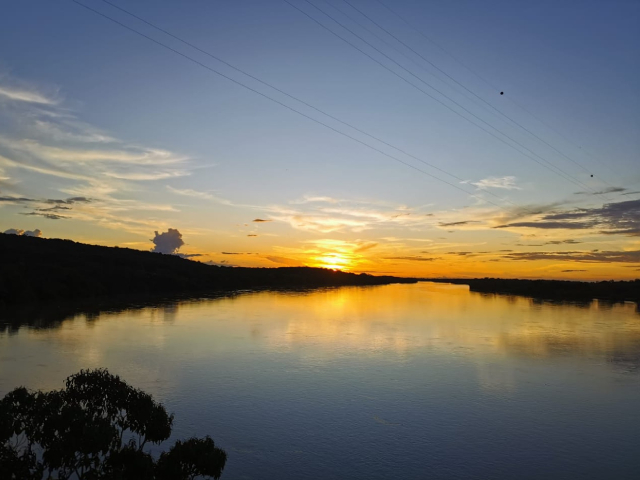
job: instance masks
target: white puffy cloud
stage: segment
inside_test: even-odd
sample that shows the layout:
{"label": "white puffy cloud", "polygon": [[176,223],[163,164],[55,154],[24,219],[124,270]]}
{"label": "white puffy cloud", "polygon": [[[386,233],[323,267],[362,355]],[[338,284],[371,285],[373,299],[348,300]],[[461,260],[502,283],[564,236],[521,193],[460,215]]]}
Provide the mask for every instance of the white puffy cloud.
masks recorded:
{"label": "white puffy cloud", "polygon": [[151,240],[155,246],[152,250],[153,252],[165,254],[176,254],[180,247],[184,245],[184,241],[182,239],[182,234],[177,229],[169,228],[167,232],[159,233],[155,230],[155,237]]}
{"label": "white puffy cloud", "polygon": [[12,229],[9,229],[2,233],[6,234],[17,235],[22,235],[24,232],[24,230],[11,228]]}

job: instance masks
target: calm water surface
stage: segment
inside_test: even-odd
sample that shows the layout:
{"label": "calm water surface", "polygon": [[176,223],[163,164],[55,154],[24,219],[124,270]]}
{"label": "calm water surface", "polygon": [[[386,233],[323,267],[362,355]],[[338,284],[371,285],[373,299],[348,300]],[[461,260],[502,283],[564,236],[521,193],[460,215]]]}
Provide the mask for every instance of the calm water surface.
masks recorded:
{"label": "calm water surface", "polygon": [[466,287],[423,283],[363,288],[346,288],[300,293],[249,293],[226,298],[168,303],[157,306],[91,315],[75,315],[48,328],[0,328],[0,396],[19,385],[43,389],[62,388],[64,378],[82,368],[104,367],[152,394],[176,414],[174,437],[210,435],[230,455],[223,479],[459,479],[639,478],[640,454],[640,317],[635,304],[581,306],[542,304],[528,299],[468,293]]}

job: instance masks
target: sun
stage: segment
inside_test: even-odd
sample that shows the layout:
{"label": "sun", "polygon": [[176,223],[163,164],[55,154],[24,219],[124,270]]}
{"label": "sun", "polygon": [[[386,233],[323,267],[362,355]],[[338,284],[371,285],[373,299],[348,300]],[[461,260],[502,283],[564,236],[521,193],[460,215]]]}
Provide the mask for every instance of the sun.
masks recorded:
{"label": "sun", "polygon": [[336,253],[328,253],[321,256],[314,258],[314,266],[316,267],[348,271],[351,263],[351,259],[342,254]]}

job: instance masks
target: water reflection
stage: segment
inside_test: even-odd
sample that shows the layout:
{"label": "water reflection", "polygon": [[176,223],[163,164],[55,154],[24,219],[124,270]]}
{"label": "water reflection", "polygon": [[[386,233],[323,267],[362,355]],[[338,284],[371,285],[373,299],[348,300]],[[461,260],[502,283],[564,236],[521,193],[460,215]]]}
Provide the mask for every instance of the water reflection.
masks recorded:
{"label": "water reflection", "polygon": [[[400,468],[404,478],[484,478],[620,478],[640,464],[634,458],[639,415],[640,317],[634,304],[540,302],[526,298],[470,293],[464,285],[426,284],[344,288],[294,292],[245,292],[239,295],[202,299],[169,299],[111,305],[11,312],[0,332],[0,395],[22,383],[32,388],[59,389],[64,378],[82,368],[106,367],[166,403],[180,421],[175,428],[176,435],[211,435],[231,454],[225,478],[395,478]],[[610,454],[600,451],[609,445]]]}
{"label": "water reflection", "polygon": [[[74,342],[74,338],[83,338],[74,347],[81,358],[86,344],[87,330],[96,330],[100,345],[106,345],[120,328],[127,329],[132,337],[149,340],[158,331],[147,328],[160,323],[201,329],[208,336],[232,330],[237,337],[276,351],[290,351],[302,348],[316,361],[321,357],[332,358],[341,352],[357,352],[362,355],[394,354],[403,357],[424,349],[442,351],[458,356],[491,355],[514,357],[548,357],[567,356],[600,357],[633,371],[637,369],[640,349],[640,317],[635,304],[579,303],[546,302],[519,297],[471,293],[463,286],[424,283],[416,286],[396,285],[380,287],[360,287],[278,292],[252,292],[201,299],[157,299],[134,302],[130,300],[98,305],[71,305],[4,312],[0,320],[0,337],[18,335],[22,330],[29,338],[43,335],[56,341]],[[85,354],[91,359],[96,352]]]}

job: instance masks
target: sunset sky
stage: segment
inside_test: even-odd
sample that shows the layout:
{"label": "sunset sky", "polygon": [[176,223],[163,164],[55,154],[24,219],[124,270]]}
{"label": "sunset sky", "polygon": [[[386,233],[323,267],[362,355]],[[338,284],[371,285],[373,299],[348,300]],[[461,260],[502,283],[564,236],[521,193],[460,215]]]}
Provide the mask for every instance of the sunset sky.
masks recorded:
{"label": "sunset sky", "polygon": [[173,251],[179,231],[185,244],[174,252],[215,264],[270,267],[304,265],[413,276],[485,276],[581,279],[639,279],[640,273],[640,2],[612,1],[223,0],[215,1],[34,0],[4,4],[0,24],[0,231],[40,231],[43,237],[144,250]]}

